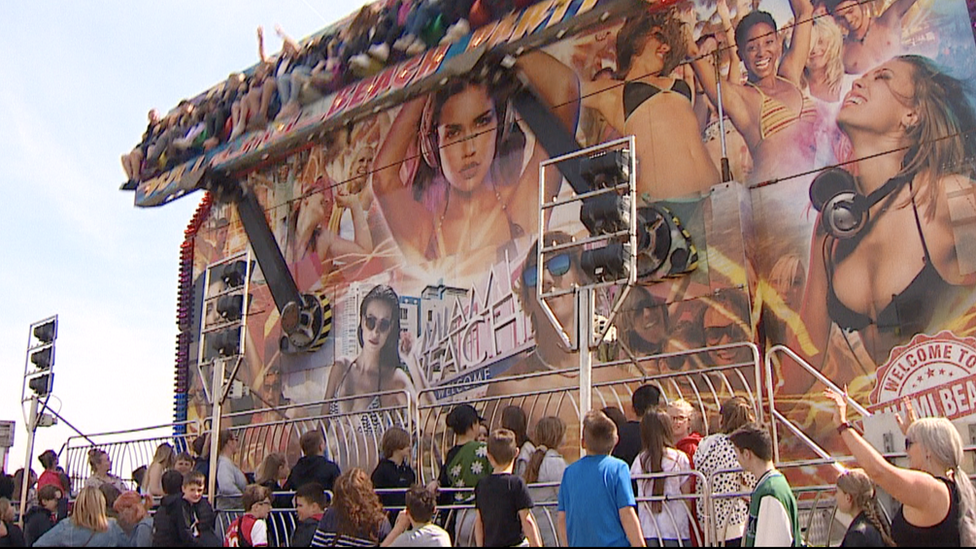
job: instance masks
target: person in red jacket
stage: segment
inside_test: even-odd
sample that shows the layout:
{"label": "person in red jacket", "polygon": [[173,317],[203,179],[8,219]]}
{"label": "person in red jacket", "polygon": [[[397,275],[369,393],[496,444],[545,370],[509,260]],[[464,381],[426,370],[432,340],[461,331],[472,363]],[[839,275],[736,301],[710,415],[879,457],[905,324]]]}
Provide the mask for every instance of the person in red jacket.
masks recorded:
{"label": "person in red jacket", "polygon": [[[703,429],[701,416],[692,405],[683,399],[679,399],[668,403],[667,412],[671,419],[673,435],[675,442],[675,448],[687,455],[692,468],[695,469],[694,455],[703,437],[699,431]],[[693,523],[692,528],[697,530],[699,534],[693,533],[691,537],[693,546],[700,546],[702,538],[700,534],[701,530],[697,510],[693,507],[692,512]],[[696,479],[692,477],[689,482],[693,493],[695,489]]]}
{"label": "person in red jacket", "polygon": [[251,484],[245,490],[242,496],[245,514],[230,524],[223,543],[225,547],[268,547],[268,530],[266,521],[272,508],[270,489],[261,485]]}

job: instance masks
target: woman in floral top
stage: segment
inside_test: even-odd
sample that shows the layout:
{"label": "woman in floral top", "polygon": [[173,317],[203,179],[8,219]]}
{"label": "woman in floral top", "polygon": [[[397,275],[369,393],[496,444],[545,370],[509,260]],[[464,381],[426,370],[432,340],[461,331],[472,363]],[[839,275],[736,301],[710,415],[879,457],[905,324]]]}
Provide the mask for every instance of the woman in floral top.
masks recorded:
{"label": "woman in floral top", "polygon": [[[469,488],[473,491],[457,492],[442,492],[438,505],[461,505],[472,503],[474,499],[473,489],[479,480],[491,474],[492,468],[488,460],[486,443],[478,441],[479,425],[483,420],[471,405],[462,404],[453,409],[447,417],[446,424],[455,434],[455,445],[447,454],[444,466],[441,470],[437,483],[440,488]],[[455,535],[456,545],[473,545],[473,533],[475,513],[466,511],[452,513],[452,521],[456,528]]]}
{"label": "woman in floral top", "polygon": [[[734,397],[722,405],[720,412],[721,418],[720,433],[709,436],[702,440],[693,457],[695,468],[712,481],[712,490],[715,495],[750,492],[757,481],[752,474],[745,472],[720,474],[712,478],[712,474],[719,471],[741,468],[733,445],[727,436],[744,425],[755,421],[754,413],[748,401],[742,397]],[[726,546],[734,546],[736,541],[743,537],[748,516],[748,506],[742,498],[716,497],[714,501],[715,522],[719,541],[724,541]],[[698,517],[706,516],[702,498],[697,501]]]}

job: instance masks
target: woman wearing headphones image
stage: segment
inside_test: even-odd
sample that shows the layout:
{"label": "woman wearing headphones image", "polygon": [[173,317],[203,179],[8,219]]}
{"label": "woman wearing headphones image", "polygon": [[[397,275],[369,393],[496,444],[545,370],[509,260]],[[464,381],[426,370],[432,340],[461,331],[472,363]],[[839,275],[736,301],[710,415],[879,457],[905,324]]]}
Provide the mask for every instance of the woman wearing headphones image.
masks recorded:
{"label": "woman wearing headphones image", "polygon": [[[406,103],[398,113],[376,157],[373,188],[391,232],[406,260],[411,263],[432,261],[450,256],[488,250],[494,253],[498,246],[533,231],[537,225],[539,164],[548,157],[544,149],[525,134],[514,120],[514,109],[499,88],[479,75],[465,80],[456,80],[431,94]],[[569,132],[574,135],[578,119],[579,83],[573,72],[546,53],[535,51],[521,56],[515,68],[526,76],[544,102],[551,106]],[[558,192],[558,177],[546,184],[551,196]],[[422,158],[414,168],[410,158],[418,152]],[[484,262],[468,262],[481,272]]]}
{"label": "woman wearing headphones image", "polygon": [[[962,84],[925,57],[910,55],[894,58],[861,76],[846,96],[838,116],[838,126],[851,140],[856,178],[833,169],[820,174],[811,187],[811,198],[821,214],[812,242],[809,273],[800,314],[809,340],[801,346],[802,335],[794,334],[792,344],[813,364],[823,368],[831,327],[835,324],[847,335],[857,331],[866,350],[878,366],[884,362],[893,346],[910,340],[917,332],[932,331],[934,313],[945,314],[955,288],[970,290],[976,281],[973,259],[961,253],[960,226],[952,221],[976,217],[972,163],[976,152],[976,142],[970,133],[976,128],[976,117]],[[790,376],[784,372],[784,379],[800,383],[787,392],[801,394],[813,380],[809,375]],[[854,368],[845,368],[841,376],[855,376]],[[833,379],[835,383],[844,384],[850,379]]]}

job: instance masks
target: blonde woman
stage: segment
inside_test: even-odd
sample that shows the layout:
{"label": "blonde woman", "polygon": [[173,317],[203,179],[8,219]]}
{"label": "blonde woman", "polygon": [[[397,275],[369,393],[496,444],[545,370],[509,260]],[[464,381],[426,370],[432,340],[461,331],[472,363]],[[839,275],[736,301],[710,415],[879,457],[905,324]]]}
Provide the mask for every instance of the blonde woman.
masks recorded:
{"label": "blonde woman", "polygon": [[156,497],[162,497],[165,495],[161,483],[162,476],[165,471],[172,469],[175,463],[175,455],[173,447],[167,443],[158,445],[153,460],[148,469],[144,486],[150,495]]}
{"label": "blonde woman", "polygon": [[88,459],[92,474],[85,482],[85,487],[98,488],[103,484],[109,484],[118,489],[120,493],[124,492],[128,489],[121,478],[110,473],[112,466],[112,462],[107,452],[100,449],[91,449],[88,454]]}
{"label": "blonde woman", "polygon": [[34,547],[116,547],[120,545],[124,534],[114,520],[110,520],[106,515],[105,508],[106,504],[105,499],[101,492],[96,488],[88,486],[81,490],[75,502],[72,517],[68,520],[63,520],[34,543]]}
{"label": "blonde woman", "polygon": [[810,52],[803,70],[802,82],[808,87],[809,94],[815,99],[827,103],[839,103],[847,90],[843,89],[845,85],[849,89],[854,77],[845,78],[842,59],[843,37],[841,29],[831,18],[821,17],[813,20],[811,44]]}
{"label": "blonde woman", "polygon": [[976,546],[976,492],[966,472],[962,469],[963,445],[961,437],[955,426],[947,418],[927,418],[916,421],[908,427],[905,440],[910,470],[892,465],[851,426],[846,416],[848,397],[846,390],[844,395],[828,390],[823,394],[835,404],[833,418],[844,443],[870,478],[902,505],[892,521],[891,537],[897,546]]}

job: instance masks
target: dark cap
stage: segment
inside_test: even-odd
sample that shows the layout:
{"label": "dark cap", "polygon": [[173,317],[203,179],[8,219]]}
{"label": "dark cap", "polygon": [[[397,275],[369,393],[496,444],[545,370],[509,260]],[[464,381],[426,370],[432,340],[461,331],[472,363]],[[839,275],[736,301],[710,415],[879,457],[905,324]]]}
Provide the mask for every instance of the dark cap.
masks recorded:
{"label": "dark cap", "polygon": [[446,419],[446,425],[450,428],[457,434],[462,434],[467,432],[475,425],[485,421],[472,406],[468,404],[462,404],[455,407],[448,415]]}

